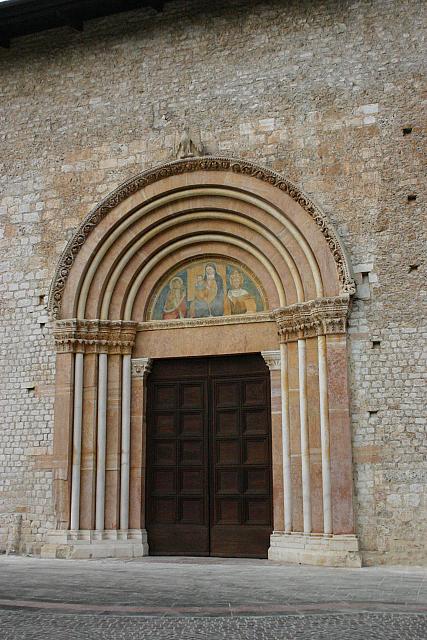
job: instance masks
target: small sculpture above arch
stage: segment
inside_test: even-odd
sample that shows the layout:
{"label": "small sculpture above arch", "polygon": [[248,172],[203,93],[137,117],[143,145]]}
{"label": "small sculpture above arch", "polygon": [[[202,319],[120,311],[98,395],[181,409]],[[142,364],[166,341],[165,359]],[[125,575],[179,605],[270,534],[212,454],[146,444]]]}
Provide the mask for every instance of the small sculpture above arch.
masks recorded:
{"label": "small sculpture above arch", "polygon": [[223,256],[210,256],[198,257],[182,264],[169,271],[156,286],[150,298],[144,320],[170,320],[186,318],[201,318],[231,315],[251,314],[268,311],[268,302],[263,286],[257,277],[248,267],[237,261]]}

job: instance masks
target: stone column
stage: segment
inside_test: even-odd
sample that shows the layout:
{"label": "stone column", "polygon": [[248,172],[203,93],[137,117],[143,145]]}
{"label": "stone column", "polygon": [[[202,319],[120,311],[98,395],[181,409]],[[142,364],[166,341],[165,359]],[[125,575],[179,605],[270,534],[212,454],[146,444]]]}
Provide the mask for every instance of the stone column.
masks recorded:
{"label": "stone column", "polygon": [[328,391],[327,359],[326,348],[326,336],[322,335],[318,337],[318,351],[320,407],[321,452],[322,462],[322,485],[323,507],[324,534],[332,534],[332,511],[331,488],[331,474],[329,430]]}
{"label": "stone column", "polygon": [[[67,460],[61,462],[61,467],[72,469],[71,480],[65,487],[71,497],[69,503],[63,496],[58,522],[62,526],[48,535],[48,542],[42,549],[43,557],[133,557],[147,554],[146,542],[139,527],[136,531],[128,529],[126,518],[129,510],[129,459],[132,454],[128,449],[131,441],[130,422],[131,393],[130,382],[130,361],[138,324],[134,322],[87,320],[61,320],[56,323],[55,331],[59,368],[57,372],[58,387],[61,391],[57,398],[62,399],[62,379],[70,380],[69,390],[73,399],[73,410],[72,414],[68,403],[64,411],[57,405],[55,414],[59,429],[64,440],[73,445],[66,448]],[[93,441],[96,430],[96,489],[91,474],[81,474],[81,461],[83,457],[94,457],[93,449],[84,452],[82,448]],[[97,407],[95,412],[93,399],[84,397],[84,381],[86,374],[93,376],[93,357],[98,357],[97,388],[93,390],[97,399]],[[106,455],[110,442],[114,444],[116,462],[111,472],[116,490],[110,491],[106,482]],[[122,513],[124,527],[119,530],[115,517],[107,518],[111,529],[105,530],[106,516]],[[114,397],[109,400],[108,381],[110,377],[114,382]],[[79,528],[84,520],[85,524],[95,522],[95,530]],[[86,511],[83,519],[80,511],[82,504]],[[123,482],[119,493],[119,478]],[[68,515],[63,513],[68,504]],[[124,388],[120,387],[123,379]]]}
{"label": "stone column", "polygon": [[290,533],[292,530],[292,486],[291,463],[290,428],[289,407],[289,385],[287,345],[283,343],[280,345],[281,361],[281,397],[282,419],[282,440],[283,462],[284,501],[285,513],[285,533]]}
{"label": "stone column", "polygon": [[330,436],[331,486],[333,533],[350,534],[354,531],[354,517],[352,501],[353,491],[353,485],[352,481],[353,473],[352,456],[347,454],[351,449],[351,430],[348,397],[347,345],[345,335],[326,335],[328,390],[328,405]]}
{"label": "stone column", "polygon": [[75,354],[69,351],[62,351],[61,345],[57,343],[56,369],[55,404],[54,413],[55,429],[53,447],[53,488],[54,510],[58,529],[62,530],[70,528],[70,515],[72,448],[73,415],[74,393],[74,360]]}
{"label": "stone column", "polygon": [[[280,350],[263,352],[262,355],[270,371],[272,426],[273,488],[274,510],[279,512],[279,516],[274,518],[274,527],[276,531],[282,530],[289,534],[292,530],[292,490],[289,417],[289,391],[287,349],[286,345],[282,344]],[[279,502],[282,497],[282,504],[279,510]],[[282,436],[279,438],[276,432]]]}
{"label": "stone column", "polygon": [[80,518],[80,478],[81,456],[82,426],[83,392],[84,358],[83,353],[75,353],[74,397],[73,410],[73,433],[72,437],[73,443],[72,471],[71,486],[71,507],[70,526],[71,530],[78,530]]}
{"label": "stone column", "polygon": [[122,359],[122,409],[121,448],[121,465],[120,488],[120,530],[126,530],[129,528],[129,485],[130,463],[130,438],[131,416],[131,354],[125,354]]}
{"label": "stone column", "polygon": [[97,429],[97,460],[96,483],[96,508],[95,528],[98,532],[104,530],[105,494],[105,472],[106,450],[107,424],[107,385],[108,357],[107,353],[100,353],[98,357],[98,406]]}
{"label": "stone column", "polygon": [[146,469],[146,379],[151,369],[152,363],[151,358],[138,358],[132,360],[131,370],[132,382],[131,427],[130,487],[129,525],[132,530],[141,528],[143,541],[145,536],[146,553],[148,554],[148,547],[146,543],[145,520],[145,493]]}
{"label": "stone column", "polygon": [[121,443],[122,399],[122,355],[118,353],[111,353],[108,357],[108,381],[107,390],[108,396],[107,419],[106,461],[105,472],[105,503],[104,526],[107,535],[115,535],[120,526],[120,491],[121,469]]}
{"label": "stone column", "polygon": [[[352,519],[352,486],[350,478],[351,460],[352,456],[348,425],[348,408],[349,402],[346,373],[347,364],[344,360],[346,335],[346,321],[349,305],[349,295],[345,294],[337,297],[322,298],[289,306],[272,312],[272,317],[276,319],[282,352],[289,343],[296,343],[298,351],[299,409],[299,431],[300,435],[302,476],[300,491],[303,504],[303,531],[294,531],[288,536],[275,532],[272,536],[269,555],[271,559],[302,563],[336,566],[362,566]],[[321,480],[317,473],[310,477],[310,454],[309,425],[321,431],[315,441],[321,445]],[[310,392],[313,387],[307,384],[307,369],[306,346],[307,338],[317,338],[317,363],[311,358],[311,367],[317,366],[317,376],[311,376],[311,380],[318,380],[318,387]],[[323,508],[323,532],[312,533],[312,513],[311,494],[322,496]],[[338,375],[342,383],[338,393]],[[316,456],[318,449],[314,449],[311,455]],[[286,395],[286,383],[281,390]],[[341,422],[341,432],[335,427]],[[282,400],[282,406],[286,406],[286,400]]]}
{"label": "stone column", "polygon": [[309,439],[308,425],[307,404],[307,383],[306,360],[306,344],[304,339],[298,339],[298,364],[299,386],[300,429],[301,453],[302,481],[303,515],[304,531],[305,535],[311,533],[311,498],[310,475],[310,462]]}
{"label": "stone column", "polygon": [[84,356],[83,412],[82,431],[82,454],[80,476],[80,482],[84,489],[80,497],[80,515],[79,530],[93,530],[95,526],[96,469],[97,457],[97,419],[98,397],[98,354],[86,352]]}
{"label": "stone column", "polygon": [[283,426],[281,400],[281,355],[279,350],[275,351],[265,351],[261,353],[270,372],[271,414],[271,430],[272,464],[273,504],[273,525],[275,531],[284,531],[284,519],[286,518],[287,508],[284,502],[284,484],[283,461]]}

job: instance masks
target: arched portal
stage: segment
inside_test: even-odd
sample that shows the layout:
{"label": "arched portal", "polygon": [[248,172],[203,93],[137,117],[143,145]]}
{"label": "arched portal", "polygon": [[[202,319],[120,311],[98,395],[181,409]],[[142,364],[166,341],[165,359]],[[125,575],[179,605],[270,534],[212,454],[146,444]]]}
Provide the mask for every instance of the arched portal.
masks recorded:
{"label": "arched portal", "polygon": [[273,509],[274,528],[268,556],[274,559],[359,566],[360,562],[353,521],[351,444],[348,407],[346,325],[350,296],[355,291],[345,254],[329,221],[306,196],[282,176],[249,162],[213,157],[181,160],[144,172],[121,186],[89,214],[65,248],[49,296],[57,349],[57,386],[54,447],[56,464],[54,482],[58,530],[49,542],[64,545],[71,555],[142,555],[148,553],[145,526],[145,379],[154,359],[262,353],[270,372],[272,433]]}

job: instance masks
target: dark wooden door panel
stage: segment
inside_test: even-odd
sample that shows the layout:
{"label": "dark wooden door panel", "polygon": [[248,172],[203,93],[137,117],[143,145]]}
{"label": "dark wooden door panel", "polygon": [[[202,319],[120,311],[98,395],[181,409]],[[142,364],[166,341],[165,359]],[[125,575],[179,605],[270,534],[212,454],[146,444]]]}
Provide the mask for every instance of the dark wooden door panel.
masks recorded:
{"label": "dark wooden door panel", "polygon": [[151,554],[208,555],[244,557],[266,557],[272,525],[271,464],[271,439],[268,371],[260,355],[156,361],[149,379],[147,423],[147,528]]}
{"label": "dark wooden door panel", "polygon": [[178,389],[175,384],[157,384],[154,388],[154,399],[155,407],[159,409],[175,409],[177,402],[177,395]]}
{"label": "dark wooden door panel", "polygon": [[[207,422],[207,380],[177,380],[166,382],[162,376],[161,366],[156,367],[148,388],[147,435],[147,527],[149,538],[150,552],[154,555],[209,555],[208,433]],[[165,378],[170,378],[170,364],[163,373]]]}
{"label": "dark wooden door panel", "polygon": [[227,524],[223,526],[219,524],[214,527],[211,532],[211,550],[210,555],[220,557],[266,558],[270,542],[271,527],[264,526],[260,527],[252,525],[249,527],[241,526],[234,526]]}
{"label": "dark wooden door panel", "polygon": [[269,413],[267,407],[263,407],[261,408],[254,408],[249,410],[243,409],[242,414],[242,426],[245,437],[246,436],[258,434],[264,434],[269,436],[269,430],[266,430],[266,425],[269,425]]}
{"label": "dark wooden door panel", "polygon": [[147,527],[149,544],[149,550],[151,555],[178,556],[210,556],[209,533],[205,525],[177,523],[172,524],[152,523]]}
{"label": "dark wooden door panel", "polygon": [[246,371],[235,365],[234,369],[239,376],[211,377],[211,411],[213,427],[210,440],[211,456],[211,554],[219,556],[266,557],[272,525],[270,422],[268,374],[265,370],[258,373],[252,373],[253,361]]}

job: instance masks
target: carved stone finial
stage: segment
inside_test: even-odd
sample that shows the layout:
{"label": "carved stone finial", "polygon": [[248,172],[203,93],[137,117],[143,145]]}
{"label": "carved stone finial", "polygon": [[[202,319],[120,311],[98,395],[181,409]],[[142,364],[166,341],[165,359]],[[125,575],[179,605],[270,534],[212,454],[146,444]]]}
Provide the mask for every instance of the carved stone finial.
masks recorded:
{"label": "carved stone finial", "polygon": [[177,142],[176,149],[176,158],[181,159],[196,157],[204,156],[204,149],[201,140],[200,132],[187,126],[185,126],[183,131]]}

